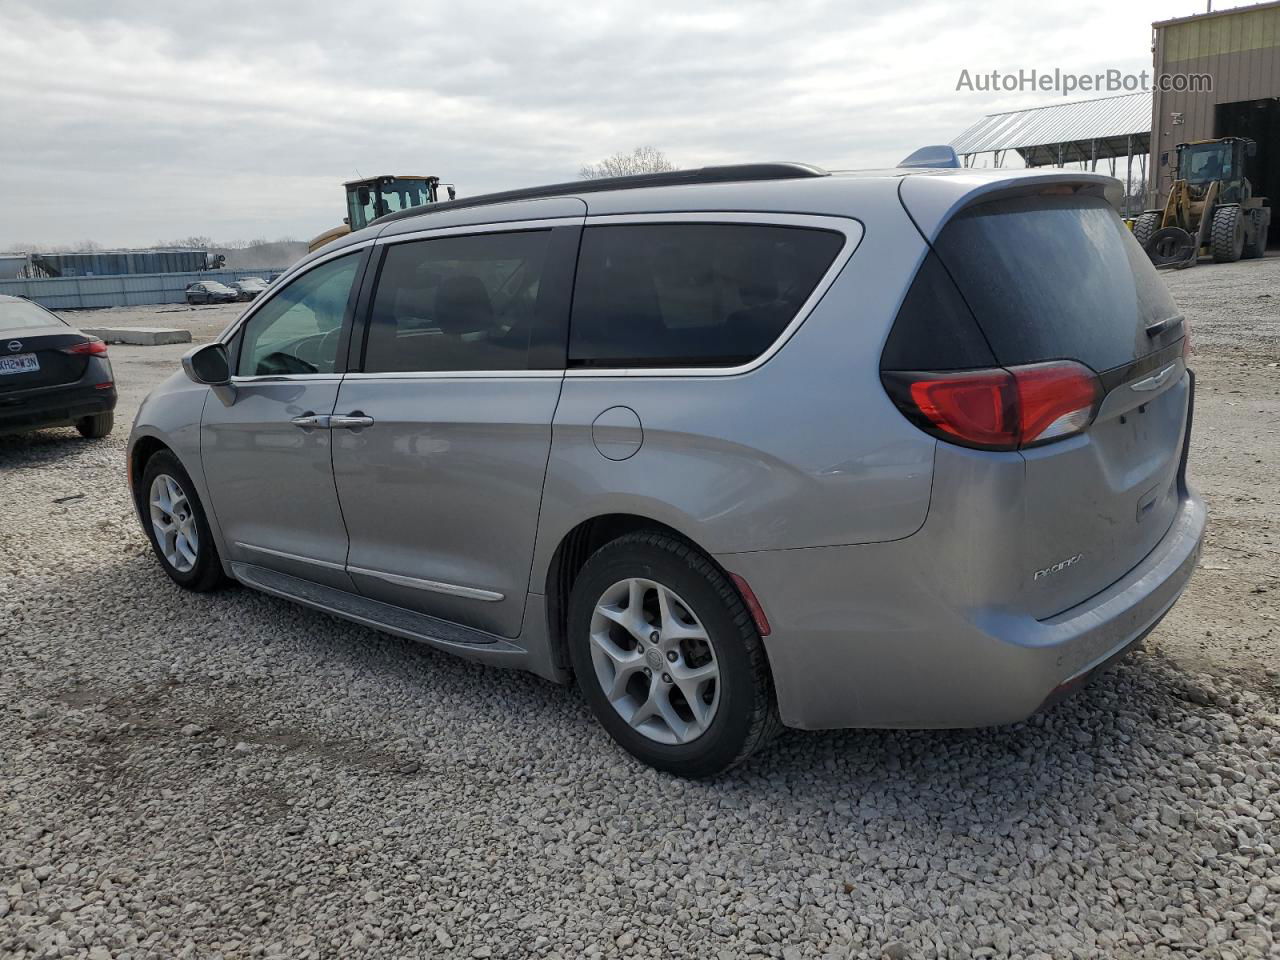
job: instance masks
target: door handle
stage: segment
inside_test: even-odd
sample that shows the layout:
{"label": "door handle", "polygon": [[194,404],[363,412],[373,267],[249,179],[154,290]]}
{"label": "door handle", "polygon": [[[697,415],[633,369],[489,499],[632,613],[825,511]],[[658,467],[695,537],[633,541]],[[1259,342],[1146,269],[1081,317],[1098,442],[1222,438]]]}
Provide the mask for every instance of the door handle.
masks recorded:
{"label": "door handle", "polygon": [[329,417],[329,426],[332,428],[339,428],[354,429],[372,426],[375,422],[374,418],[360,414],[358,411],[352,414],[343,416],[337,415]]}
{"label": "door handle", "polygon": [[295,417],[290,420],[292,424],[301,428],[306,429],[316,428],[323,429],[329,429],[331,425],[330,422],[331,418],[326,415],[307,414],[301,416]]}

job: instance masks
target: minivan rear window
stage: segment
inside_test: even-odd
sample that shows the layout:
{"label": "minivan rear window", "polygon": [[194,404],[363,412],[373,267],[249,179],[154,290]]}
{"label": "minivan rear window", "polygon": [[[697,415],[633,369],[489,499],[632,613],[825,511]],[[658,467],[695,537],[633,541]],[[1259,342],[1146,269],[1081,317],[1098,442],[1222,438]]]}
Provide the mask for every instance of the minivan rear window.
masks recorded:
{"label": "minivan rear window", "polygon": [[1114,210],[1103,199],[1083,196],[1036,196],[986,202],[961,212],[945,226],[934,248],[956,283],[999,363],[1009,365],[1057,359],[1079,360],[1099,372],[1121,366],[1165,345],[1146,336],[1145,326],[1177,315],[1177,310],[1161,278]]}
{"label": "minivan rear window", "polygon": [[672,223],[593,226],[583,230],[570,328],[568,360],[571,366],[733,366],[752,361],[772,345],[807,300],[843,246],[844,235],[831,231],[761,224]]}

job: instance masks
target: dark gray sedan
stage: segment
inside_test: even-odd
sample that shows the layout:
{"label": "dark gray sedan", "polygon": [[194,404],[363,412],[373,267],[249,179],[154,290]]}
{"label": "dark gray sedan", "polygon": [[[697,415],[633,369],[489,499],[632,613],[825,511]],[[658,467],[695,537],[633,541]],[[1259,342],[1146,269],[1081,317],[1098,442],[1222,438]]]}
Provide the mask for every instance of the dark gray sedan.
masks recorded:
{"label": "dark gray sedan", "polygon": [[230,285],[237,293],[240,300],[250,301],[268,289],[268,283],[260,277],[247,277],[238,279]]}
{"label": "dark gray sedan", "polygon": [[185,295],[187,304],[204,304],[234,302],[241,298],[238,291],[218,281],[207,280],[194,283],[186,288]]}
{"label": "dark gray sedan", "polygon": [[24,299],[0,295],[0,434],[17,433],[46,427],[74,425],[85,438],[102,438],[111,432],[117,395],[105,342],[86,335],[43,307]]}

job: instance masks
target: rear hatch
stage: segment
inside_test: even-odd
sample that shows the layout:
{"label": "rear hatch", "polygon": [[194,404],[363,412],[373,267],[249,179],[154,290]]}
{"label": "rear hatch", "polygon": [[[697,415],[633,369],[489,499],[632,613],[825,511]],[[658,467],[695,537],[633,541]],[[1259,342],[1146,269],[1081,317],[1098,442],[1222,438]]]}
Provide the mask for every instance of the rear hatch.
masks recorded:
{"label": "rear hatch", "polygon": [[[1153,549],[1171,526],[1179,503],[1179,470],[1190,392],[1183,356],[1186,327],[1163,283],[1132,236],[1094,186],[1051,186],[1029,196],[1005,195],[964,208],[943,225],[899,315],[881,362],[884,371],[1009,371],[1017,378],[1061,371],[1087,379],[1088,397],[1037,437],[990,449],[1017,449],[1025,464],[1022,496],[988,519],[1001,554],[988,559],[1008,572],[1009,595],[998,599],[1042,620],[1086,600],[1125,575]],[[1050,377],[1038,389],[1058,389]]]}

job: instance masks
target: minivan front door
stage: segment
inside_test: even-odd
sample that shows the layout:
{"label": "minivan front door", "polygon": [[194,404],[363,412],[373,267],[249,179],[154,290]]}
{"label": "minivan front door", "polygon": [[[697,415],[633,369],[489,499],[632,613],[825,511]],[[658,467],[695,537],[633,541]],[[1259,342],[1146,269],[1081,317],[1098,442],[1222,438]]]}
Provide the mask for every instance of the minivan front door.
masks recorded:
{"label": "minivan front door", "polygon": [[354,589],[345,572],[347,538],[333,480],[329,418],[333,412],[341,383],[355,295],[366,257],[362,250],[328,260],[289,282],[252,314],[232,340],[234,389],[208,397],[202,421],[201,453],[210,496],[232,560],[249,563],[342,589]]}
{"label": "minivan front door", "polygon": [[577,218],[571,225],[456,235],[388,244],[371,299],[361,369],[344,377],[335,412],[341,418],[332,430],[335,477],[349,537],[348,574],[365,596],[506,637],[516,637],[521,629],[554,414],[562,382],[566,322],[579,227]]}

